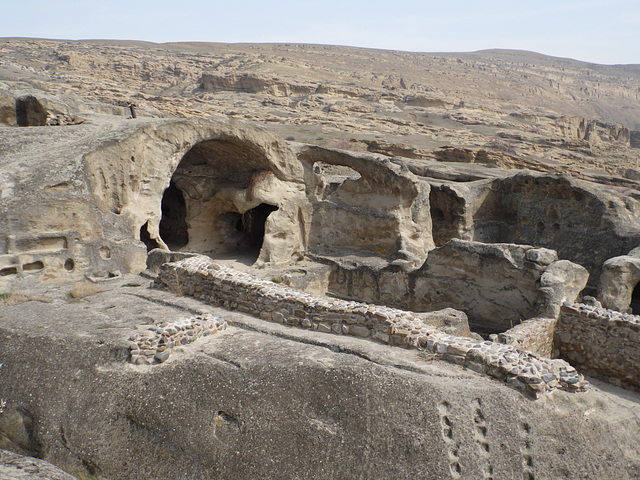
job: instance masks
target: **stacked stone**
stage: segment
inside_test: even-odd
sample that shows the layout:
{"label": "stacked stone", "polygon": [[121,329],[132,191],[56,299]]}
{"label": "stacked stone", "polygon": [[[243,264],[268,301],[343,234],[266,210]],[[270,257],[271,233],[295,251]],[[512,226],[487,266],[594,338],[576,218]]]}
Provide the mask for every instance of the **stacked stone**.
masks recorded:
{"label": "stacked stone", "polygon": [[47,126],[57,126],[76,125],[84,123],[85,119],[78,117],[74,115],[68,115],[65,114],[53,116],[48,119],[46,123]]}
{"label": "stacked stone", "polygon": [[552,318],[537,317],[529,319],[505,332],[490,337],[499,343],[511,345],[521,350],[536,353],[548,358],[552,358],[557,356],[554,347],[554,336],[556,328],[556,320]]}
{"label": "stacked stone", "polygon": [[591,305],[579,304],[566,304],[562,307],[555,338],[562,358],[566,358],[585,371],[616,385],[640,391],[640,316],[623,313]]}
{"label": "stacked stone", "polygon": [[640,325],[640,316],[628,313],[624,313],[617,311],[604,308],[600,306],[590,305],[579,303],[572,304],[568,303],[564,303],[563,308],[566,312],[579,312],[582,317],[586,318],[597,319],[609,322],[614,322],[617,326],[632,325]]}
{"label": "stacked stone", "polygon": [[163,266],[156,280],[157,285],[166,287],[172,291],[190,295],[214,305],[247,313],[269,321],[307,328],[326,333],[348,334],[363,338],[371,337],[393,345],[415,346],[430,334],[436,331],[436,327],[427,324],[434,313],[416,313],[383,306],[311,295],[280,284],[258,278],[246,273],[212,263],[207,257],[197,256]]}
{"label": "stacked stone", "polygon": [[166,362],[174,348],[181,345],[187,345],[202,337],[217,333],[227,327],[227,321],[209,314],[204,314],[189,318],[179,319],[172,322],[161,321],[151,326],[143,332],[134,334],[130,339],[132,343],[130,347],[130,362],[137,365],[160,363]]}
{"label": "stacked stone", "polygon": [[556,389],[560,389],[573,392],[586,390],[589,384],[573,367],[563,360],[545,358],[535,353],[522,351],[512,346],[489,341],[480,342],[470,338],[452,336],[442,333],[433,333],[425,343],[421,342],[420,346],[429,352],[437,355],[447,361],[463,366],[479,373],[483,373],[498,379],[517,389],[524,391],[536,398],[546,392]]}
{"label": "stacked stone", "polygon": [[588,383],[565,361],[547,359],[533,353],[520,351],[514,347],[489,341],[481,342],[470,338],[447,335],[428,323],[432,314],[410,312],[388,307],[316,296],[298,291],[289,287],[257,278],[251,275],[215,264],[208,257],[198,256],[163,265],[155,284],[178,293],[191,295],[206,302],[232,310],[239,310],[269,321],[311,329],[319,332],[352,335],[364,338],[373,338],[389,344],[423,349],[445,360],[494,377],[535,397],[552,390],[582,391],[588,387]]}

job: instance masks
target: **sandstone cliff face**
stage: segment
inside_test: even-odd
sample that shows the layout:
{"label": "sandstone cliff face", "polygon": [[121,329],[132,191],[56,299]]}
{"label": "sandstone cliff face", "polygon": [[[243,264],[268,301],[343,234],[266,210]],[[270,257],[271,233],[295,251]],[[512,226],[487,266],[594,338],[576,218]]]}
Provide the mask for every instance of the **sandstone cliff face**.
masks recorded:
{"label": "sandstone cliff face", "polygon": [[[557,259],[556,252],[545,249],[537,249],[522,245],[490,244],[453,240],[441,247],[432,251],[423,266],[413,274],[411,280],[415,286],[412,309],[419,311],[435,309],[455,305],[466,313],[475,329],[487,331],[506,331],[524,320],[539,315],[557,319],[560,307],[564,301],[574,302],[587,283],[588,271],[582,267],[568,262],[563,266]],[[571,274],[558,277],[553,271],[569,270]],[[541,311],[542,304],[546,307]]]}
{"label": "sandstone cliff face", "polygon": [[[224,228],[224,220],[219,216],[230,213],[239,216],[265,202],[277,209],[272,214],[276,221],[271,221],[264,237],[266,247],[260,261],[281,261],[304,247],[298,230],[290,230],[291,219],[297,219],[298,207],[301,195],[302,168],[284,142],[266,131],[232,123],[199,121],[173,123],[141,131],[124,142],[103,148],[89,157],[90,180],[97,196],[112,200],[106,207],[130,218],[134,221],[134,234],[138,239],[140,229],[145,225],[151,240],[164,245],[161,233],[162,203],[163,195],[173,182],[184,202],[185,243],[177,246],[188,250],[222,252],[233,243],[218,232]],[[228,229],[234,230],[235,222],[228,218]],[[122,164],[121,158],[132,158],[130,162]]]}
{"label": "sandstone cliff face", "polygon": [[636,199],[593,187],[589,184],[573,180],[565,176],[552,176],[519,174],[492,183],[473,215],[473,239],[484,242],[507,241],[518,243],[529,243],[557,250],[560,258],[568,259],[588,268],[595,280],[605,260],[635,247],[640,233],[640,204]]}
{"label": "sandstone cliff face", "polygon": [[556,251],[524,245],[497,243],[485,243],[453,239],[442,246],[431,250],[423,264],[419,268],[408,271],[393,263],[373,262],[369,259],[350,256],[329,255],[321,257],[333,267],[327,288],[334,295],[421,312],[449,308],[456,308],[466,313],[473,331],[488,334],[509,330],[529,318],[538,317],[557,319],[563,302],[574,302],[587,284],[589,273],[584,267],[566,260],[559,260]]}
{"label": "sandstone cliff face", "polygon": [[[336,142],[350,141],[351,148],[364,148],[376,153],[431,158],[443,147],[472,152],[475,162],[496,164],[504,168],[526,168],[548,172],[562,171],[581,178],[599,175],[624,177],[626,169],[638,170],[638,150],[633,139],[640,128],[637,112],[639,77],[633,66],[600,66],[520,52],[478,52],[471,54],[419,54],[309,45],[248,45],[176,44],[163,46],[143,43],[39,41],[5,39],[0,42],[5,82],[0,82],[0,90],[8,90],[14,99],[23,94],[77,97],[76,102],[105,110],[134,103],[141,114],[187,117],[217,115],[259,122],[285,137],[329,147]],[[31,83],[22,85],[18,93],[14,84],[26,78]],[[15,125],[14,120],[5,115],[5,121]]]}
{"label": "sandstone cliff face", "polygon": [[443,175],[440,171],[415,171],[431,185],[430,204],[434,239],[439,247],[454,238],[490,243],[511,243],[536,245],[557,250],[560,258],[570,260],[587,268],[591,275],[590,284],[596,288],[603,262],[612,257],[625,254],[639,243],[640,205],[632,191],[602,188],[592,183],[575,180],[565,175],[548,175],[531,172],[507,174],[496,169],[492,172],[497,178],[478,179],[478,173],[471,177],[461,169],[456,175],[449,169],[444,181],[436,180]]}
{"label": "sandstone cliff face", "polygon": [[[170,185],[173,174],[178,170],[177,183],[182,186],[189,200],[183,221],[191,223],[187,233],[193,238],[190,247],[200,251],[214,250],[221,237],[208,225],[202,225],[204,216],[209,223],[218,215],[230,212],[240,215],[264,202],[276,205],[275,222],[268,223],[264,238],[265,247],[263,261],[278,262],[303,249],[304,241],[298,229],[292,230],[288,226],[298,218],[298,204],[303,197],[302,168],[285,143],[265,131],[231,123],[205,121],[120,124],[111,118],[107,123],[98,119],[86,126],[76,126],[74,131],[57,131],[45,157],[26,166],[23,162],[34,155],[40,132],[35,129],[21,134],[32,141],[6,151],[3,167],[14,171],[2,185],[3,208],[2,227],[5,248],[2,258],[4,284],[30,279],[77,278],[85,274],[101,277],[115,276],[120,272],[138,272],[144,269],[147,247],[165,245],[160,233],[163,194]],[[198,145],[212,145],[219,146],[215,150],[231,156],[218,166],[245,164],[244,171],[235,171],[197,190],[198,184],[187,180],[183,169],[178,169],[181,160]],[[253,172],[272,172],[247,188],[246,183]],[[207,205],[216,194],[213,208]],[[37,208],[32,202],[37,191]]]}
{"label": "sandstone cliff face", "polygon": [[[278,97],[288,97],[294,95],[302,95],[316,93],[318,87],[296,83],[288,83],[276,78],[267,78],[246,74],[240,76],[232,75],[208,75],[201,76],[202,88],[204,92],[219,92],[226,91],[248,93],[266,93]],[[317,93],[327,93],[326,90]]]}
{"label": "sandstone cliff face", "polygon": [[[362,252],[366,254],[398,260],[409,266],[417,266],[425,259],[428,251],[434,246],[431,234],[431,223],[428,205],[428,187],[420,182],[409,172],[383,158],[363,155],[356,155],[313,147],[304,147],[298,156],[308,170],[307,191],[313,207],[311,227],[309,233],[309,251],[319,253],[333,251]],[[346,176],[323,173],[327,166],[330,173],[332,167],[345,167]]]}

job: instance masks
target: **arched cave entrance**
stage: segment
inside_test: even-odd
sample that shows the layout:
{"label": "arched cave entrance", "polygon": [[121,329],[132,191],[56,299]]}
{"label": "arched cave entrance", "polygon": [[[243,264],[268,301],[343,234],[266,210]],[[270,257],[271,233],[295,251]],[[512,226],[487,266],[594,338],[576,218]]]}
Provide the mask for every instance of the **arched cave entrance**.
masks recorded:
{"label": "arched cave entrance", "polygon": [[264,241],[267,219],[272,212],[277,211],[281,193],[278,189],[272,164],[263,151],[252,143],[235,138],[226,137],[222,139],[206,140],[195,145],[184,155],[172,176],[170,185],[163,194],[161,210],[162,216],[159,228],[160,236],[170,249],[205,254],[217,260],[239,261],[246,264],[253,264],[259,257]]}
{"label": "arched cave entrance", "polygon": [[632,293],[631,304],[630,302],[631,313],[634,315],[640,315],[640,283],[638,283],[634,288]]}
{"label": "arched cave entrance", "polygon": [[279,208],[268,203],[263,203],[241,214],[237,212],[227,212],[218,216],[213,223],[212,228],[213,232],[218,238],[215,250],[203,252],[216,259],[234,259],[250,265],[257,260],[264,242],[265,226],[268,216]]}
{"label": "arched cave entrance", "polygon": [[160,236],[167,246],[172,250],[177,250],[187,245],[189,241],[188,230],[186,222],[186,204],[184,196],[182,192],[172,181],[169,187],[164,191],[161,204],[162,218],[159,227]]}

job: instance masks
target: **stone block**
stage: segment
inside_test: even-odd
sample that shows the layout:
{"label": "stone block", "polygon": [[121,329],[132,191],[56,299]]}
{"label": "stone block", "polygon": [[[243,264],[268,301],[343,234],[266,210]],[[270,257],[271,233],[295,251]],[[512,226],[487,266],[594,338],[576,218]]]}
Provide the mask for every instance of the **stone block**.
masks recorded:
{"label": "stone block", "polygon": [[165,350],[161,352],[157,352],[154,357],[159,363],[163,363],[169,358],[170,354],[170,350]]}
{"label": "stone block", "polygon": [[366,338],[370,336],[370,330],[366,327],[361,326],[357,325],[351,325],[349,328],[349,333],[352,335],[363,338]]}
{"label": "stone block", "polygon": [[317,331],[323,333],[331,333],[332,331],[331,324],[321,322],[319,323],[318,324]]}

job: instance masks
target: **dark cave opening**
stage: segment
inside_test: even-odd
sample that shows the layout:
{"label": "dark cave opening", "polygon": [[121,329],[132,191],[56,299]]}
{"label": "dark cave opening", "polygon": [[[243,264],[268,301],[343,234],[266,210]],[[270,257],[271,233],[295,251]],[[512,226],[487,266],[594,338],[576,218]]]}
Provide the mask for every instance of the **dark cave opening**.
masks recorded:
{"label": "dark cave opening", "polygon": [[634,315],[640,315],[640,283],[638,283],[634,288],[632,293],[631,304],[630,302],[631,313]]}
{"label": "dark cave opening", "polygon": [[146,246],[148,252],[156,248],[159,248],[160,246],[157,241],[150,236],[148,229],[148,220],[140,229],[140,239]]}
{"label": "dark cave opening", "polygon": [[188,230],[186,222],[186,203],[183,194],[172,181],[169,187],[164,191],[161,204],[162,218],[159,227],[160,236],[167,246],[172,250],[177,250],[187,245],[189,241]]}
{"label": "dark cave opening", "polygon": [[264,240],[265,228],[265,224],[267,219],[270,214],[278,209],[279,207],[263,203],[256,207],[247,211],[238,218],[235,227],[237,231],[242,233],[245,239],[247,247],[253,252],[259,254],[261,248]]}

